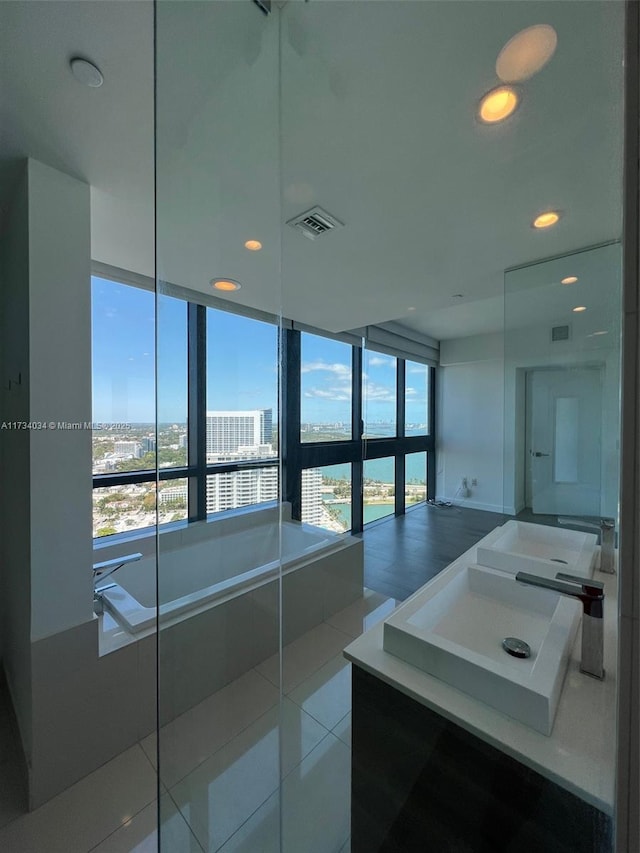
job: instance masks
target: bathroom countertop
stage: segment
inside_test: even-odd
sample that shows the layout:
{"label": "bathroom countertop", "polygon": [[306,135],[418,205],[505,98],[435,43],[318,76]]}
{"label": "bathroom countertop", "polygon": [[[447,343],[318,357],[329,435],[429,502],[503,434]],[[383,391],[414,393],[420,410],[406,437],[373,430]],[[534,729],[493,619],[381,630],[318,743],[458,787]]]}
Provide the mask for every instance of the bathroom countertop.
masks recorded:
{"label": "bathroom countertop", "polygon": [[[605,583],[604,624],[605,679],[600,681],[580,673],[580,629],[576,636],[551,736],[543,735],[383,650],[383,623],[379,623],[346,647],[344,654],[351,662],[568,790],[608,815],[613,815],[616,743],[615,732],[617,641],[617,576],[597,572],[593,576]],[[476,545],[444,570],[476,562]]]}

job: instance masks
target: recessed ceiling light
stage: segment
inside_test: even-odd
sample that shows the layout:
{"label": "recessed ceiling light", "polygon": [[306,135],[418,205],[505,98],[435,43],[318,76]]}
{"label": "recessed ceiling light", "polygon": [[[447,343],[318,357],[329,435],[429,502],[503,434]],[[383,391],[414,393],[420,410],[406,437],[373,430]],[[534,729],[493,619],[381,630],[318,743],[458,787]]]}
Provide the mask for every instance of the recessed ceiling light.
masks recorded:
{"label": "recessed ceiling light", "polygon": [[594,332],[590,335],[588,336],[600,336],[608,334],[608,331],[606,330],[600,330]]}
{"label": "recessed ceiling light", "polygon": [[492,124],[502,121],[512,114],[518,106],[519,98],[515,90],[509,86],[500,86],[485,94],[481,100],[478,111],[478,116],[483,123]]}
{"label": "recessed ceiling light", "polygon": [[456,294],[452,294],[452,298],[464,298],[464,294],[460,293],[454,293]]}
{"label": "recessed ceiling light", "polygon": [[258,251],[262,249],[262,243],[257,240],[247,240],[244,244],[245,248],[251,251]]}
{"label": "recessed ceiling light", "polygon": [[409,306],[407,309],[408,312],[412,312],[416,310],[415,306]]}
{"label": "recessed ceiling light", "polygon": [[557,43],[557,34],[552,26],[545,24],[538,24],[527,28],[514,35],[503,47],[496,62],[496,71],[499,78],[505,82],[513,83],[527,80],[544,67],[552,57],[556,49]]}
{"label": "recessed ceiling light", "polygon": [[102,86],[104,79],[102,74],[98,67],[86,60],[79,57],[75,57],[70,60],[70,68],[75,78],[81,83],[87,86],[94,88]]}
{"label": "recessed ceiling light", "polygon": [[533,227],[537,229],[545,229],[553,226],[560,220],[560,214],[556,211],[547,211],[537,216],[532,223]]}
{"label": "recessed ceiling light", "polygon": [[572,312],[578,313],[586,311],[586,306],[577,306],[572,309],[574,311]]}
{"label": "recessed ceiling light", "polygon": [[575,276],[569,276],[567,277],[566,277],[561,280],[561,284],[565,285],[569,285],[577,282],[579,277]]}
{"label": "recessed ceiling light", "polygon": [[210,282],[214,288],[221,291],[230,292],[239,290],[241,287],[240,283],[234,280],[230,279],[214,279]]}

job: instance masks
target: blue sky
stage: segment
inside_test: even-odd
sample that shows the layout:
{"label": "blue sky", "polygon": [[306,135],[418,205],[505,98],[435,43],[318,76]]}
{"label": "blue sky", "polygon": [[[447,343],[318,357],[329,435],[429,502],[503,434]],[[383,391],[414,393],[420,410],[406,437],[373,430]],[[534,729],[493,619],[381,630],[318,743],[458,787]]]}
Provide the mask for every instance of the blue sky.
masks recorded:
{"label": "blue sky", "polygon": [[[93,277],[92,282],[93,318],[93,419],[97,421],[152,422],[155,416],[154,381],[155,324],[154,293]],[[207,409],[243,409],[272,408],[277,420],[277,329],[272,325],[207,308]],[[302,337],[302,362],[301,393],[303,422],[351,422],[351,349],[348,344],[305,333]],[[159,296],[158,307],[159,382],[158,413],[160,422],[187,422],[187,362],[186,303],[166,296]],[[373,352],[364,352],[364,414],[366,423],[395,421],[395,387],[396,359]],[[426,422],[426,369],[408,361],[406,379],[407,395],[406,422]]]}

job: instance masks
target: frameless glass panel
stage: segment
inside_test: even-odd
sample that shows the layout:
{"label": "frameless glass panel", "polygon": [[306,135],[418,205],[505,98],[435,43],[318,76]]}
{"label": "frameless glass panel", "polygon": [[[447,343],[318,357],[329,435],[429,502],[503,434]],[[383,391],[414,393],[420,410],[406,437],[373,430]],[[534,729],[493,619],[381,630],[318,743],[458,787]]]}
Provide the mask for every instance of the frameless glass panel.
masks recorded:
{"label": "frameless glass panel", "polygon": [[393,515],[395,510],[395,461],[393,456],[379,459],[367,460],[363,463],[363,490],[364,524],[389,515]]}
{"label": "frameless glass panel", "polygon": [[337,441],[350,439],[352,432],[352,347],[345,343],[306,333],[301,333],[301,442]]}
{"label": "frameless glass panel", "polygon": [[427,365],[406,360],[405,367],[405,436],[430,434],[429,416],[430,412],[430,369]]}
{"label": "frameless glass panel", "polygon": [[395,436],[397,431],[396,414],[396,378],[397,358],[370,351],[364,351],[363,356],[363,404],[364,438],[371,438]]}
{"label": "frameless glass panel", "polygon": [[556,397],[555,402],[554,479],[557,482],[575,483],[578,479],[579,437],[579,399],[575,397]]}
{"label": "frameless glass panel", "polygon": [[92,497],[93,505],[93,537],[97,538],[118,533],[124,533],[152,527],[156,524],[156,482],[141,483],[93,489]]}
{"label": "frameless glass panel", "polygon": [[405,506],[408,508],[413,505],[426,500],[427,480],[427,456],[426,452],[410,453],[405,456]]}
{"label": "frameless glass panel", "polygon": [[[188,482],[160,481],[159,507],[171,518],[186,512],[184,491],[188,492],[188,522],[160,529],[158,540],[158,599],[161,604],[158,643],[159,700],[158,769],[161,786],[171,792],[160,799],[160,849],[169,853],[191,853],[195,850],[280,850],[281,720],[285,715],[292,725],[285,753],[296,760],[285,768],[288,773],[309,751],[306,720],[300,707],[291,702],[282,715],[280,686],[281,640],[288,643],[316,611],[308,588],[290,627],[281,620],[281,543],[284,539],[294,561],[308,546],[295,522],[285,538],[280,522],[279,473],[278,452],[279,318],[281,311],[281,189],[279,185],[278,53],[280,32],[276,7],[269,16],[255,3],[188,3],[165,0],[155,4],[156,88],[156,235],[158,310],[158,416],[170,432],[166,449],[189,456]],[[173,394],[177,341],[175,326],[162,321],[162,296],[182,297],[188,305],[188,430],[184,402]],[[161,619],[172,608],[178,616]]]}
{"label": "frameless glass panel", "polygon": [[302,470],[302,521],[339,533],[345,532],[351,529],[352,519],[352,467],[350,463]]}
{"label": "frameless glass panel", "polygon": [[125,471],[152,470],[156,467],[155,448],[155,336],[154,293],[99,277],[92,277],[92,348],[93,474]]}
{"label": "frameless glass panel", "polygon": [[217,513],[227,510],[254,505],[277,500],[278,496],[278,466],[269,466],[258,468],[252,468],[215,474],[207,476],[206,497],[206,504],[207,514]]}
{"label": "frameless glass panel", "polygon": [[278,440],[277,409],[278,400],[277,349],[278,331],[275,325],[226,312],[209,308],[207,312],[207,383],[206,450],[208,463],[236,461],[258,458],[271,458],[277,455]]}
{"label": "frameless glass panel", "polygon": [[188,369],[187,346],[187,302],[161,294],[158,298],[158,340],[162,342],[162,347],[158,351],[158,468],[180,467],[187,465],[188,453],[187,404],[187,373]]}

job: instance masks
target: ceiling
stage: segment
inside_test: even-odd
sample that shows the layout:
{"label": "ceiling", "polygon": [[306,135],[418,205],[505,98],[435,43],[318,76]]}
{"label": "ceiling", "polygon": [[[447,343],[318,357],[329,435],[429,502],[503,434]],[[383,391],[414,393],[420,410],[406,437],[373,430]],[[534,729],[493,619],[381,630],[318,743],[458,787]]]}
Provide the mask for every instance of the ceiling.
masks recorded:
{"label": "ceiling", "polygon": [[[241,280],[243,288],[229,299],[334,331],[393,320],[439,340],[486,333],[502,328],[504,270],[621,237],[621,202],[623,3],[613,2],[338,2],[288,3],[266,18],[250,0],[234,2],[163,2],[157,5],[157,270],[160,278],[208,293],[213,276]],[[0,3],[0,72],[5,84],[0,99],[0,188],[5,208],[18,159],[28,155],[86,180],[92,187],[92,251],[94,259],[150,275],[154,273],[153,5],[147,0],[120,2],[45,2]],[[512,118],[493,128],[474,120],[479,97],[497,83],[494,63],[502,45],[519,30],[534,23],[550,23],[558,33],[558,50],[546,68],[522,85],[522,105]],[[312,242],[283,223],[318,203],[346,226]],[[71,55],[87,56],[102,69],[106,81],[100,89],[83,88],[68,72]],[[542,233],[529,227],[533,216],[549,207],[564,213],[557,227]],[[247,252],[243,244],[250,237],[263,241],[262,252]]]}

